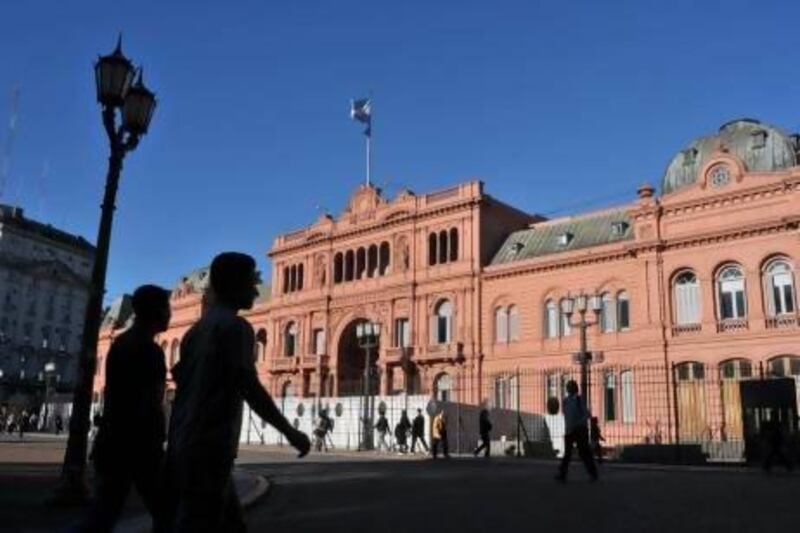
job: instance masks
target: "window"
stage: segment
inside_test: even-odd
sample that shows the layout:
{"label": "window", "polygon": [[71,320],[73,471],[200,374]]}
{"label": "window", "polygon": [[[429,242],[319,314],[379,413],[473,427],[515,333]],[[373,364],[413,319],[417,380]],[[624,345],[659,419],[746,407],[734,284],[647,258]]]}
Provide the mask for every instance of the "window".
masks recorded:
{"label": "window", "polygon": [[519,316],[518,309],[515,305],[511,305],[508,309],[508,334],[509,342],[514,342],[519,340]]}
{"label": "window", "polygon": [[685,381],[700,380],[704,379],[705,369],[703,363],[693,362],[688,362],[677,365],[677,381]]}
{"label": "window", "polygon": [[297,338],[298,330],[297,326],[295,322],[291,322],[285,327],[284,342],[284,352],[285,356],[293,356],[296,354]]}
{"label": "window", "polygon": [[620,291],[617,295],[617,327],[619,331],[624,331],[629,329],[630,325],[630,306],[628,294],[626,291]]}
{"label": "window", "polygon": [[673,303],[675,316],[675,320],[678,325],[684,325],[699,324],[701,321],[701,303],[699,283],[695,274],[689,270],[678,274],[675,278],[673,290]]}
{"label": "window", "polygon": [[357,249],[356,256],[356,266],[355,279],[361,279],[366,271],[366,251],[363,247]]}
{"label": "window", "polygon": [[260,328],[256,335],[256,357],[257,361],[265,361],[266,359],[267,332],[264,328]]}
{"label": "window", "polygon": [[745,287],[744,280],[744,276],[740,267],[733,265],[722,269],[718,277],[719,318],[722,320],[741,319],[746,317]]}
{"label": "window", "polygon": [[378,250],[377,246],[373,244],[369,246],[367,256],[367,276],[371,278],[377,275],[378,271]]}
{"label": "window", "polygon": [[452,336],[452,316],[453,312],[452,305],[447,299],[438,304],[435,310],[435,313],[431,321],[431,336],[432,344],[445,344],[451,342]]}
{"label": "window", "polygon": [[623,423],[633,423],[635,420],[635,397],[633,376],[633,372],[630,370],[625,370],[620,373],[621,389],[621,417]]}
{"label": "window", "polygon": [[326,352],[326,338],[324,329],[318,328],[313,330],[313,349],[315,355],[324,355]]}
{"label": "window", "polygon": [[565,299],[561,299],[559,307],[561,319],[560,330],[562,336],[569,336],[571,333],[571,329],[570,318],[564,310],[565,303]]}
{"label": "window", "polygon": [[574,234],[570,232],[564,232],[559,234],[557,240],[557,244],[561,247],[565,247],[569,245],[572,241],[574,237]]}
{"label": "window", "polygon": [[791,267],[787,261],[783,260],[777,260],[768,265],[765,272],[765,294],[767,301],[767,311],[770,316],[775,316],[787,314],[793,314],[795,311],[795,299],[793,277],[793,273]]}
{"label": "window", "polygon": [[341,283],[343,280],[343,256],[341,252],[335,254],[334,259],[334,283]]}
{"label": "window", "polygon": [[615,303],[613,297],[610,293],[603,293],[601,297],[601,307],[600,324],[603,332],[612,332],[616,331],[616,314]]}
{"label": "window", "polygon": [[784,377],[793,376],[798,381],[800,381],[800,357],[789,355],[774,358],[769,361],[769,371],[772,376],[779,377]]}
{"label": "window", "polygon": [[382,242],[380,246],[379,253],[379,274],[382,276],[386,274],[388,270],[390,262],[390,246],[388,242]]}
{"label": "window", "polygon": [[616,376],[612,371],[605,374],[603,383],[604,397],[604,417],[605,421],[610,422],[615,421],[617,418],[616,394],[617,384]]}
{"label": "window", "polygon": [[459,243],[458,234],[458,230],[455,228],[451,228],[449,232],[449,261],[453,262],[458,259],[458,241]]}
{"label": "window", "polygon": [[345,281],[352,281],[354,273],[354,254],[352,250],[348,250],[345,254],[344,267],[344,277]]}
{"label": "window", "polygon": [[559,335],[559,311],[556,303],[552,300],[548,300],[545,304],[545,329],[547,338],[557,338]]}
{"label": "window", "polygon": [[408,347],[411,345],[410,340],[410,333],[409,320],[406,318],[396,318],[394,325],[394,347]]}
{"label": "window", "polygon": [[438,263],[442,264],[446,263],[448,258],[448,235],[447,231],[443,230],[439,232],[438,255]]}
{"label": "window", "polygon": [[509,402],[509,383],[507,378],[501,376],[494,379],[494,407],[500,409],[506,409],[510,407]]}
{"label": "window", "polygon": [[437,262],[437,235],[434,233],[430,233],[428,240],[429,251],[428,262],[429,266],[434,266]]}
{"label": "window", "polygon": [[744,379],[752,377],[752,365],[750,361],[745,359],[734,359],[723,362],[720,367],[720,375],[722,379]]}
{"label": "window", "polygon": [[495,343],[508,343],[508,317],[506,309],[502,307],[498,307],[495,311]]}
{"label": "window", "polygon": [[559,409],[560,409],[563,397],[566,396],[563,389],[565,388],[567,380],[566,376],[559,374],[548,374],[546,378],[546,384],[547,396],[545,400],[549,403],[551,398],[556,399],[559,403]]}
{"label": "window", "polygon": [[450,375],[446,373],[441,373],[436,378],[434,382],[435,399],[440,402],[446,402],[450,401],[452,392],[452,380]]}

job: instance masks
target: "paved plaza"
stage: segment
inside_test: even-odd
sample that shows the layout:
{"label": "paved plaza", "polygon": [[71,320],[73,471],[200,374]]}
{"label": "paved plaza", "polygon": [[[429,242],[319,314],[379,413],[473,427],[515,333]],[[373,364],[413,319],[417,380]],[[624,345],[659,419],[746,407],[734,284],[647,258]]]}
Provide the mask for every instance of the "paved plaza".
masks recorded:
{"label": "paved plaza", "polygon": [[[249,508],[247,515],[251,531],[288,532],[388,532],[536,530],[541,531],[775,531],[796,526],[800,475],[777,471],[768,476],[757,470],[738,468],[686,468],[604,465],[601,481],[591,484],[579,464],[573,464],[572,476],[566,485],[553,480],[555,464],[547,461],[459,458],[434,462],[426,458],[350,453],[312,455],[299,462],[288,449],[245,446],[240,454],[239,469],[253,477],[264,476],[269,482],[269,491]],[[5,517],[0,529],[12,531],[56,531],[73,521],[80,511],[73,509],[54,509],[44,504],[51,483],[55,480],[65,441],[33,437],[26,442],[0,442],[0,516]],[[130,499],[125,515],[128,523],[143,523],[134,519],[144,511],[135,497]]]}

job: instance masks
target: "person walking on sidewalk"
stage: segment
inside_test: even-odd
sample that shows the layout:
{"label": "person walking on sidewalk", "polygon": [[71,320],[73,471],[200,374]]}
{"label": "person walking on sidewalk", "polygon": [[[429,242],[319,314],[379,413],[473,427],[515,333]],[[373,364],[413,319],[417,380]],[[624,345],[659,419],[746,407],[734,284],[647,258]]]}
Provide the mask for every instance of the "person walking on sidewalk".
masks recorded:
{"label": "person walking on sidewalk", "polygon": [[408,452],[408,446],[407,442],[408,434],[411,428],[411,423],[404,409],[401,413],[401,417],[395,428],[395,438],[398,450],[399,453],[404,454]]}
{"label": "person walking on sidewalk", "polygon": [[488,410],[484,408],[480,411],[479,418],[479,432],[481,443],[474,451],[473,454],[477,457],[481,451],[484,451],[484,457],[490,457],[490,434],[492,426],[489,416]]}
{"label": "person walking on sidewalk", "polygon": [[383,447],[387,452],[390,451],[390,447],[387,441],[387,435],[390,428],[389,423],[386,417],[384,412],[380,412],[378,420],[374,427],[378,432],[378,437],[377,450],[379,453]]}
{"label": "person walking on sidewalk", "polygon": [[422,414],[422,410],[417,408],[417,414],[413,420],[411,433],[412,433],[411,453],[415,453],[418,440],[421,446],[425,451],[425,453],[429,452],[429,448],[425,438],[425,420]]}
{"label": "person walking on sidewalk", "polygon": [[443,408],[434,418],[432,422],[432,441],[431,446],[433,459],[437,459],[439,447],[442,446],[444,457],[449,459],[449,453],[447,429],[447,418]]}
{"label": "person walking on sidewalk", "polygon": [[577,445],[579,454],[592,480],[596,480],[598,476],[596,467],[589,444],[589,436],[588,427],[589,413],[583,398],[578,395],[578,385],[574,380],[570,380],[566,385],[568,395],[564,400],[563,405],[564,421],[565,419],[564,452],[556,479],[560,481],[566,481],[567,473],[572,453],[573,445]]}
{"label": "person walking on sidewalk", "polygon": [[237,315],[239,311],[251,309],[257,295],[258,275],[254,258],[241,253],[229,252],[215,256],[210,267],[210,289],[207,308],[201,317],[184,336],[181,345],[181,359],[172,372],[177,387],[170,422],[167,466],[169,494],[177,499],[169,502],[173,528],[176,533],[246,532],[242,510],[233,482],[232,471],[238,451],[244,400],[265,421],[282,433],[303,458],[309,451],[311,444],[308,437],[285,418],[261,383],[256,372],[254,354],[255,336],[249,321]]}
{"label": "person walking on sidewalk", "polygon": [[166,377],[165,354],[154,340],[155,335],[166,330],[170,319],[169,291],[153,285],[144,285],[133,293],[132,304],[135,315],[134,324],[114,340],[106,360],[106,385],[104,393],[104,409],[93,447],[92,457],[96,472],[96,498],[86,521],[79,530],[90,532],[111,532],[120,515],[131,487],[136,487],[153,519],[155,531],[164,531],[163,501],[160,492],[165,428],[164,400]]}

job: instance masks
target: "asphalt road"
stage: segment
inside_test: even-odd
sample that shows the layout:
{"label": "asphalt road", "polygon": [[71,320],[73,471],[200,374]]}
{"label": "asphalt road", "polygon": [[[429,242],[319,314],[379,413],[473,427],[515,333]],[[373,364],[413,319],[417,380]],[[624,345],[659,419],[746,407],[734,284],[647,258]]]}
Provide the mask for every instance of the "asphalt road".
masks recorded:
{"label": "asphalt road", "polygon": [[410,460],[375,460],[370,458],[314,456],[298,461],[286,453],[242,452],[241,467],[265,475],[273,483],[269,494],[247,512],[251,531],[288,532],[395,532],[596,531],[794,531],[800,521],[800,475],[776,472],[768,476],[758,471],[724,470],[675,471],[636,469],[617,466],[604,467],[599,483],[590,483],[580,464],[573,463],[569,482],[564,485],[553,480],[555,464],[508,460],[454,459],[450,461]]}

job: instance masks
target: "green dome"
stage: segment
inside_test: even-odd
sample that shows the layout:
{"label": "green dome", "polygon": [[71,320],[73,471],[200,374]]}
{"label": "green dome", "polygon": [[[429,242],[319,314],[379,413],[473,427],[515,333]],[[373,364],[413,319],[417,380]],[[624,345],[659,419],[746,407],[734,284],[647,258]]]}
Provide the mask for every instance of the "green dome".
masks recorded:
{"label": "green dome", "polygon": [[748,171],[772,171],[784,169],[797,165],[800,146],[797,135],[791,136],[772,126],[753,119],[744,118],[731,121],[722,125],[717,134],[696,139],[674,157],[668,166],[662,181],[662,194],[668,194],[695,182],[700,170],[720,144],[743,161]]}

